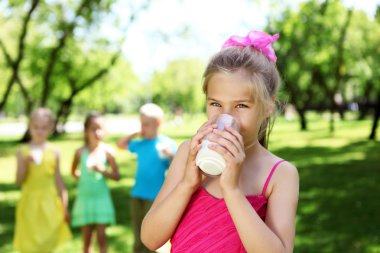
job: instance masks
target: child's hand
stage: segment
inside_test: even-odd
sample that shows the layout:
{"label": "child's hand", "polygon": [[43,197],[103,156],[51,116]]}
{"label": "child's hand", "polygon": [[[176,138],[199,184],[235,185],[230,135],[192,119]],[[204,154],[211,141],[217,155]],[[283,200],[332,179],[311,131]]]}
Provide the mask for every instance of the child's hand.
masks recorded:
{"label": "child's hand", "polygon": [[105,172],[106,171],[106,167],[104,165],[98,164],[96,164],[92,166],[93,170],[93,171],[97,171],[101,173]]}
{"label": "child's hand", "polygon": [[173,157],[173,153],[170,147],[164,144],[163,144],[158,147],[158,149],[159,157],[162,158],[167,158],[171,160]]}
{"label": "child's hand", "polygon": [[201,141],[207,134],[211,133],[216,126],[215,124],[212,124],[212,121],[208,121],[200,127],[196,134],[192,138],[190,144],[189,152],[188,157],[186,164],[185,174],[183,180],[193,188],[197,188],[202,182],[206,177],[206,176],[202,174],[200,170],[196,165],[196,156],[201,147]]}
{"label": "child's hand", "polygon": [[172,149],[171,151],[170,147],[166,147],[162,150],[163,154],[167,157],[169,157],[173,156]]}
{"label": "child's hand", "polygon": [[218,143],[221,146],[215,145],[209,146],[209,148],[214,150],[224,157],[226,163],[226,167],[220,177],[220,183],[223,191],[225,190],[229,190],[238,188],[241,169],[243,163],[245,159],[245,153],[243,139],[240,133],[234,129],[230,127],[226,127],[225,130],[214,129],[213,133],[219,136],[221,138],[210,138],[210,141]]}

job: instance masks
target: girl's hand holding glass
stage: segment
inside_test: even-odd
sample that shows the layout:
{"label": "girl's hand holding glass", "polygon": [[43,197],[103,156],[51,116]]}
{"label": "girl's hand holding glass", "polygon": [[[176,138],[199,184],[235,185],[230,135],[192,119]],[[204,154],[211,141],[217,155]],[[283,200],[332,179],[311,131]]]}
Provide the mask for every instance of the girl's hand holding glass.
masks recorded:
{"label": "girl's hand holding glass", "polygon": [[185,174],[183,179],[189,186],[195,190],[203,181],[206,177],[201,172],[196,164],[196,156],[201,147],[201,142],[204,137],[208,134],[212,133],[213,129],[217,127],[212,121],[208,121],[202,125],[197,132],[192,138],[190,142],[189,155],[186,164]]}
{"label": "girl's hand holding glass", "polygon": [[242,136],[236,129],[232,127],[226,126],[224,130],[214,129],[213,134],[215,134],[215,137],[211,136],[209,140],[216,143],[219,145],[210,145],[209,148],[217,152],[224,158],[226,166],[222,174],[221,172],[220,182],[222,190],[233,189],[238,189],[239,181],[242,165],[245,159],[244,145]]}

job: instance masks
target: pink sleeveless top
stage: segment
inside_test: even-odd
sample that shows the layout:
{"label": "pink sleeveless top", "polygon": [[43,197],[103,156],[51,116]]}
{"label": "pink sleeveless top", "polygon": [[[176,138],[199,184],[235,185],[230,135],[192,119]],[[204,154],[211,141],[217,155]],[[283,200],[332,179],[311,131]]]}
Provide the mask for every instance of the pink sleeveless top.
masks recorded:
{"label": "pink sleeveless top", "polygon": [[[193,195],[178,225],[174,234],[171,239],[171,252],[186,252],[190,253],[203,252],[201,253],[212,252],[219,253],[224,252],[229,253],[246,252],[228,210],[224,199],[218,199],[209,194],[203,187],[200,187]],[[260,195],[251,195],[245,196],[260,217],[265,220],[268,199],[267,201],[265,194],[268,184],[277,166],[285,160],[280,160],[272,168],[267,178]]]}

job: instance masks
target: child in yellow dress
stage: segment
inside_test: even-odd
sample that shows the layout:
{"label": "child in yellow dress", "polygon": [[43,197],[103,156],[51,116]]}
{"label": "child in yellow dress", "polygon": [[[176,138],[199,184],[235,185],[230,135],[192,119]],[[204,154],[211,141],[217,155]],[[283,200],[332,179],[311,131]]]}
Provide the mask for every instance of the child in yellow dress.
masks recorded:
{"label": "child in yellow dress", "polygon": [[47,140],[53,126],[53,118],[49,109],[43,108],[39,108],[31,113],[29,120],[29,127],[31,138],[30,142],[26,145],[20,148],[17,153],[17,166],[16,183],[21,185],[21,196],[17,205],[16,212],[16,223],[14,239],[13,243],[16,250],[23,252],[34,253],[51,252],[64,242],[71,239],[71,233],[67,222],[69,218],[67,208],[68,198],[64,183],[61,176],[59,164],[59,153]]}

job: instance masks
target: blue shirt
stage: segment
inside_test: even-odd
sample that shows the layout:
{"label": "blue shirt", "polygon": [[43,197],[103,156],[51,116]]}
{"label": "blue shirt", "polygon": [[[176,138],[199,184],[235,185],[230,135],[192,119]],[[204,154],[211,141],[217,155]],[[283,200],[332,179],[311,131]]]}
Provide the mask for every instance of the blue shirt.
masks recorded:
{"label": "blue shirt", "polygon": [[170,164],[170,159],[162,154],[161,150],[165,147],[169,147],[174,155],[176,151],[176,144],[174,140],[164,135],[160,135],[153,139],[145,139],[131,140],[128,144],[129,151],[137,155],[137,168],[135,176],[135,183],[132,189],[131,195],[134,197],[143,199],[154,200],[158,193],[165,179],[165,173]]}

